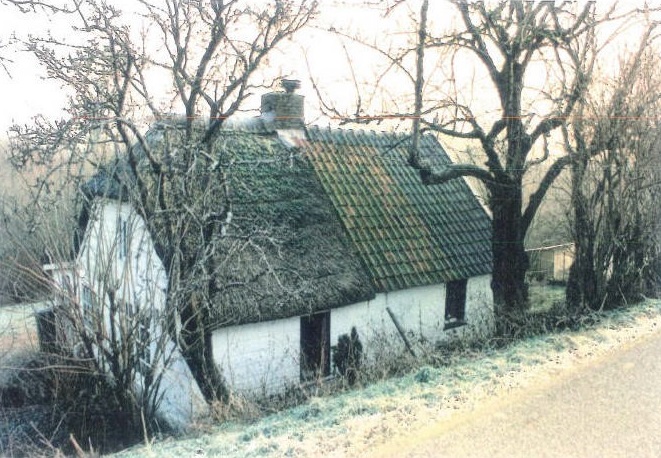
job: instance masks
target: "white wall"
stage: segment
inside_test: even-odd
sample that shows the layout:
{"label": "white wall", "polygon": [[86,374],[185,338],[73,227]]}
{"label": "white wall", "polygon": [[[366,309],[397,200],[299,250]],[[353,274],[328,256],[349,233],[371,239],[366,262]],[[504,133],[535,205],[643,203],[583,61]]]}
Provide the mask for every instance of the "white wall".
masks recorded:
{"label": "white wall", "polygon": [[[160,389],[153,395],[162,397],[157,407],[159,419],[165,422],[173,431],[182,432],[188,430],[195,420],[200,418],[207,414],[209,410],[208,406],[186,362],[172,340],[168,341],[163,349],[163,355],[155,362],[156,366],[155,377],[161,376]],[[141,389],[142,380],[138,380],[138,389]]]}
{"label": "white wall", "polygon": [[[154,249],[150,235],[142,219],[128,204],[108,199],[96,199],[93,207],[77,261],[81,281],[101,296],[108,287],[117,287],[117,298],[138,307],[149,307],[153,309],[160,309],[164,306],[167,286],[167,278],[163,266]],[[122,222],[126,222],[127,230],[128,254],[123,256],[120,244],[120,236],[117,230]]]}
{"label": "white wall", "polygon": [[[143,220],[128,204],[109,199],[95,199],[76,264],[79,287],[88,286],[99,298],[98,305],[106,323],[106,329],[110,328],[110,312],[107,297],[108,290],[115,290],[116,300],[129,306],[120,306],[119,321],[126,320],[130,321],[149,316],[153,317],[150,331],[151,363],[162,377],[159,393],[162,397],[157,414],[172,427],[178,430],[185,429],[196,418],[207,413],[208,407],[191,372],[175,344],[164,333],[163,311],[166,303],[167,277],[163,266],[155,251],[150,235]],[[124,223],[126,228],[125,235],[121,233]]]}
{"label": "white wall", "polygon": [[[491,276],[487,275],[470,279],[467,284],[465,326],[444,331],[444,321],[445,285],[435,285],[379,294],[372,300],[331,310],[331,346],[337,345],[339,335],[348,334],[355,325],[363,344],[365,357],[370,361],[383,356],[383,344],[400,346],[396,348],[388,347],[388,352],[393,353],[406,348],[385,308],[390,308],[407,334],[412,343],[416,344],[422,340],[433,344],[451,338],[468,338],[478,334],[491,332],[493,328],[493,304],[490,286]],[[300,317],[217,329],[213,335],[214,358],[221,368],[230,388],[246,394],[260,395],[277,393],[287,386],[298,384],[300,375]]]}
{"label": "white wall", "polygon": [[365,355],[369,360],[382,356],[378,346],[385,341],[399,346],[392,351],[405,349],[405,345],[386,309],[390,308],[412,343],[422,342],[435,343],[452,338],[467,338],[493,331],[493,301],[490,285],[491,275],[470,278],[467,283],[465,320],[466,325],[445,331],[445,301],[446,293],[444,284],[413,288],[411,289],[379,294],[372,300],[332,310],[331,317],[331,343],[336,346],[339,335],[348,333],[354,325],[363,343]]}
{"label": "white wall", "polygon": [[299,357],[300,353],[300,317],[276,320],[266,322],[227,327],[216,330],[212,335],[214,359],[220,367],[228,385],[234,390],[259,395],[267,395],[279,392],[286,386],[297,383],[300,375]]}
{"label": "white wall", "polygon": [[[424,338],[428,339],[439,333],[443,323],[443,316],[444,288],[442,284],[393,292],[377,294],[373,300],[363,302],[332,310],[331,315],[331,339],[332,345],[336,345],[340,335],[349,333],[355,326],[363,346],[365,357],[375,356],[375,345],[397,334],[397,329],[385,308],[390,308],[409,337]],[[404,348],[404,343],[399,338],[395,341]]]}

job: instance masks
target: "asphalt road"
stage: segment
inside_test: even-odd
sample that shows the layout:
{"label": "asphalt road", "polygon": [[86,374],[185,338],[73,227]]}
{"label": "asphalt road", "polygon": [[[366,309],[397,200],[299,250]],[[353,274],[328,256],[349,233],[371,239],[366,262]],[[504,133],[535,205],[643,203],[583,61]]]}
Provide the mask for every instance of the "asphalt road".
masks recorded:
{"label": "asphalt road", "polygon": [[377,452],[377,456],[406,457],[564,457],[661,457],[661,331],[650,337],[593,364],[568,373],[559,373],[543,384],[525,392],[513,394],[483,406],[463,416],[433,425],[397,443],[391,444]]}

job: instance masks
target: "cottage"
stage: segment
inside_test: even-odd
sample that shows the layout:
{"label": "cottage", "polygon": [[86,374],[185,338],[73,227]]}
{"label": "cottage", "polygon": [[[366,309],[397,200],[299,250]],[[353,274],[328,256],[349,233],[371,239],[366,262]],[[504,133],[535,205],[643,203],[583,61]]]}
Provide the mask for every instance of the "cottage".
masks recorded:
{"label": "cottage", "polygon": [[[219,289],[211,319],[213,356],[230,389],[253,395],[266,395],[334,373],[333,348],[350,332],[360,340],[365,361],[372,362],[406,345],[472,336],[492,330],[490,219],[465,182],[460,179],[427,188],[407,162],[408,135],[304,126],[302,96],[289,92],[266,94],[262,99],[262,116],[248,121],[228,121],[219,135],[224,154],[234,157],[227,181],[232,197],[231,221],[223,232],[223,270],[214,273]],[[97,290],[111,278],[115,296],[121,296],[128,310],[149,309],[155,314],[164,313],[168,276],[153,246],[152,239],[130,201],[122,198],[121,187],[131,180],[130,172],[116,173],[123,166],[116,164],[112,174],[101,171],[84,189],[89,202],[81,218],[82,230],[75,263],[81,285],[77,289],[82,307],[82,320],[93,306],[89,298],[101,296]],[[420,141],[420,154],[434,167],[442,168],[451,161],[435,137],[425,134]],[[175,357],[177,392],[197,396],[182,359]],[[176,126],[176,121],[155,126],[146,137],[161,142]],[[231,241],[245,239],[252,234],[265,234],[265,243],[245,243],[237,250]]]}

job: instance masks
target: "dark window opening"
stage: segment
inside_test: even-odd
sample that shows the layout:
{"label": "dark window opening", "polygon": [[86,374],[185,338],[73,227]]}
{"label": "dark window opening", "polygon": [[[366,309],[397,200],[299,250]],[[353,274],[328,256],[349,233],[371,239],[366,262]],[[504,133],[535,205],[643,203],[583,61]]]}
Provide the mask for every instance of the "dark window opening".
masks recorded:
{"label": "dark window opening", "polygon": [[301,317],[300,321],[301,373],[300,372],[301,381],[308,381],[323,377],[330,375],[330,312],[326,312],[313,315]]}
{"label": "dark window opening", "polygon": [[453,281],[446,283],[445,317],[445,329],[451,328],[465,324],[466,290],[467,282],[466,278],[461,280]]}
{"label": "dark window opening", "polygon": [[120,218],[118,222],[118,255],[120,259],[124,259],[128,254],[128,240],[127,221]]}
{"label": "dark window opening", "polygon": [[94,315],[94,303],[93,293],[91,289],[87,286],[83,286],[82,290],[81,299],[82,305],[83,323],[86,330],[91,332],[95,330]]}

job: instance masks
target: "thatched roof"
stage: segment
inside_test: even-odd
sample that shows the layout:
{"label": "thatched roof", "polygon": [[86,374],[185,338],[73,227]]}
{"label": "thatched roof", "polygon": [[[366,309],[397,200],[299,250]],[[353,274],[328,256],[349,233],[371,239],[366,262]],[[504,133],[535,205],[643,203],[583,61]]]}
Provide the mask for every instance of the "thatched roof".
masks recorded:
{"label": "thatched roof", "polygon": [[[223,130],[218,134],[216,153],[223,164],[230,195],[232,218],[225,234],[217,239],[215,283],[220,290],[213,299],[214,311],[210,325],[217,327],[303,315],[346,305],[374,297],[374,288],[339,220],[329,198],[325,193],[306,157],[298,149],[286,146],[275,133],[259,129],[252,131]],[[127,165],[119,161],[102,168],[82,189],[84,196],[126,200],[133,177]],[[172,131],[164,133],[159,131],[178,128],[160,124],[147,137],[150,142],[162,141],[164,135],[172,135]]]}
{"label": "thatched roof", "polygon": [[277,137],[231,131],[222,133],[226,151],[231,150],[236,160],[229,173],[233,217],[226,241],[226,257],[218,274],[217,283],[222,289],[216,300],[216,325],[226,325],[302,315],[346,305],[374,297],[373,286],[341,224],[330,200],[324,191],[306,157],[301,155],[300,150],[286,148]]}

